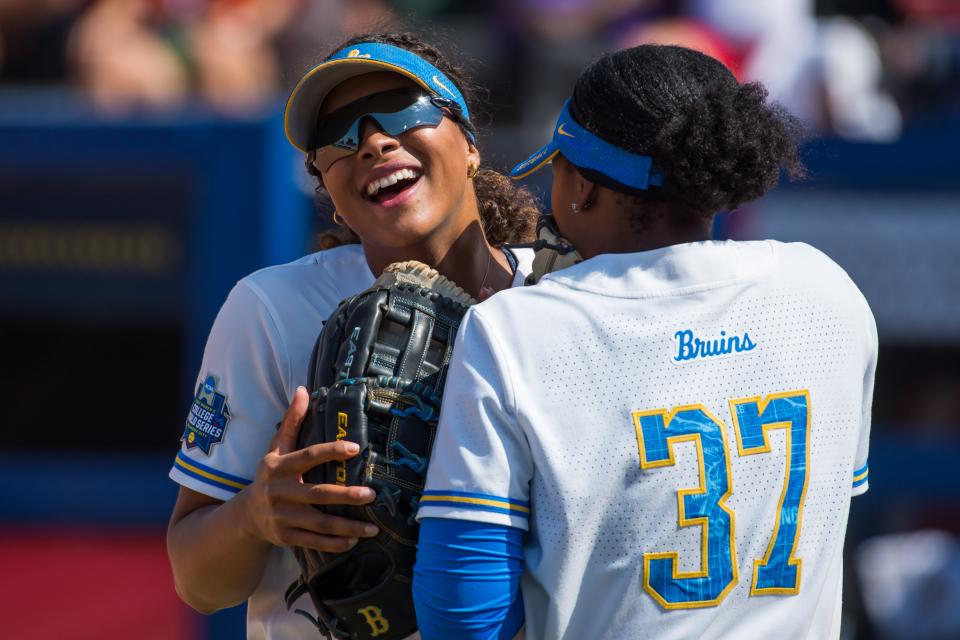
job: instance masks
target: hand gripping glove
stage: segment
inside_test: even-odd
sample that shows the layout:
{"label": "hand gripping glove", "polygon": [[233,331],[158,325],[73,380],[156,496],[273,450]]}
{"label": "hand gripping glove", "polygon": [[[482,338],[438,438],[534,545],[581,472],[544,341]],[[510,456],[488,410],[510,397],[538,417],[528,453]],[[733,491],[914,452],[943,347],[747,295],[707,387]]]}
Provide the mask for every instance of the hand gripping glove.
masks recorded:
{"label": "hand gripping glove", "polygon": [[376,493],[375,502],[364,506],[343,505],[316,507],[332,515],[372,522],[381,529],[376,538],[362,539],[350,550],[337,554],[294,548],[302,576],[287,592],[288,607],[305,592],[309,593],[318,613],[317,619],[298,609],[332,638],[404,638],[417,630],[411,588],[419,526],[415,520],[437,424],[446,373],[460,320],[474,300],[456,285],[426,265],[413,261],[391,264],[370,289],[344,301],[325,324],[311,358],[309,384],[311,403],[298,437],[298,447],[347,439],[360,445],[360,453],[350,460],[325,463],[302,475],[304,482],[371,487]]}

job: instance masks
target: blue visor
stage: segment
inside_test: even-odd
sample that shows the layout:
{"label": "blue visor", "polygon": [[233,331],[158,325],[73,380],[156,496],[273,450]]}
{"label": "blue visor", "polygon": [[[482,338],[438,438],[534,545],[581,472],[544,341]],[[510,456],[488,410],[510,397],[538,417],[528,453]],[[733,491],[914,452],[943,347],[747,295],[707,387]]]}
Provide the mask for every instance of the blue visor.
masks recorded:
{"label": "blue visor", "polygon": [[511,177],[516,180],[526,177],[551,162],[558,152],[576,167],[594,171],[608,177],[615,182],[632,189],[645,190],[650,186],[663,186],[663,175],[652,167],[652,157],[636,154],[611,144],[591,133],[576,123],[569,111],[569,100],[567,100],[559,117],[551,141],[511,171]]}
{"label": "blue visor", "polygon": [[406,76],[434,95],[451,101],[463,121],[469,123],[470,116],[467,105],[461,93],[451,79],[427,61],[411,52],[392,45],[380,43],[360,43],[342,49],[314,68],[304,76],[293,90],[287,102],[284,115],[284,128],[289,141],[300,150],[306,152],[315,132],[318,111],[323,101],[332,89],[349,78],[377,71],[391,71]]}

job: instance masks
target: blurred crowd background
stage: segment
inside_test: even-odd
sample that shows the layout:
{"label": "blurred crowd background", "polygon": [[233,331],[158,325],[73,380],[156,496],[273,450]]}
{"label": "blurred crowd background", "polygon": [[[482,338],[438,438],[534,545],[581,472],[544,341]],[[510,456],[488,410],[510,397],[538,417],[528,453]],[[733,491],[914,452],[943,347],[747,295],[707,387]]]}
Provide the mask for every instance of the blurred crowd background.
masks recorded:
{"label": "blurred crowd background", "polygon": [[[0,445],[0,564],[12,571],[0,586],[7,638],[233,638],[242,622],[242,611],[201,619],[180,605],[172,590],[163,547],[163,526],[176,489],[165,473],[175,453],[207,329],[232,282],[254,269],[310,252],[316,231],[330,224],[296,154],[284,141],[280,116],[286,96],[304,72],[350,35],[371,30],[416,30],[461,61],[485,93],[480,119],[484,161],[503,170],[543,143],[578,73],[601,52],[650,42],[687,45],[723,60],[743,81],[756,80],[807,124],[810,177],[720,220],[716,230],[721,237],[802,240],[819,247],[844,266],[865,293],[877,317],[881,346],[876,392],[870,493],[853,501],[847,559],[843,639],[960,639],[960,483],[953,472],[960,455],[960,172],[952,155],[960,144],[960,3],[955,0],[170,0],[0,0],[0,332],[5,366],[0,367],[4,444]],[[69,591],[56,616],[46,614],[53,584]],[[531,186],[546,203],[548,176],[540,174]]]}
{"label": "blurred crowd background", "polygon": [[896,139],[906,122],[957,109],[960,5],[950,0],[681,0],[205,0],[1,0],[0,5],[0,83],[17,87],[67,86],[82,92],[105,113],[121,114],[140,109],[172,109],[197,100],[224,114],[242,115],[268,105],[292,86],[302,70],[347,35],[375,27],[440,28],[472,62],[477,82],[491,91],[491,111],[499,126],[542,118],[544,105],[552,105],[587,61],[602,51],[650,42],[679,43],[700,49],[724,61],[741,79],[763,81],[773,96],[820,131],[858,140],[887,141]]}

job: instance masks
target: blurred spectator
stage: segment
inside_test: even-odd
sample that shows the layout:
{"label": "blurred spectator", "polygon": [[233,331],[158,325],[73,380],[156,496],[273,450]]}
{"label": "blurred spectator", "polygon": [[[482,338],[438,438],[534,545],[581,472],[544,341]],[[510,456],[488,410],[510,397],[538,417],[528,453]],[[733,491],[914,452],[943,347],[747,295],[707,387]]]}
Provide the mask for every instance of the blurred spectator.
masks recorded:
{"label": "blurred spectator", "polygon": [[766,86],[772,99],[783,104],[792,112],[806,122],[818,128],[823,127],[824,121],[817,61],[817,25],[814,16],[814,0],[770,0],[760,3],[747,0],[685,0],[684,9],[687,14],[707,25],[723,38],[732,49],[738,52],[743,61],[741,67],[743,79],[760,81]]}
{"label": "blurred spectator", "polygon": [[852,19],[838,17],[822,22],[820,30],[820,39],[823,82],[829,128],[844,138],[880,142],[892,141],[898,138],[902,130],[902,119],[899,107],[882,85],[883,70],[879,47],[871,34],[858,22]]}
{"label": "blurred spectator", "polygon": [[911,0],[900,0],[896,3],[904,15],[900,24],[876,21],[870,23],[879,42],[887,84],[909,116],[918,117],[928,113],[941,114],[951,111],[956,114],[960,93],[960,3]]}
{"label": "blurred spectator", "polygon": [[276,54],[272,46],[273,37],[291,20],[300,3],[293,0],[211,0],[201,18],[186,26],[187,40],[199,95],[205,102],[221,112],[241,114],[258,109],[272,100],[280,88],[280,71]]}
{"label": "blurred spectator", "polygon": [[623,31],[616,44],[619,49],[645,44],[679,45],[697,50],[721,61],[737,76],[740,81],[744,80],[742,70],[743,54],[711,27],[696,20],[684,17],[672,17],[650,22],[641,22]]}
{"label": "blurred spectator", "polygon": [[290,20],[298,3],[294,0],[196,0],[192,2],[159,2],[155,0],[99,0],[85,15],[73,34],[70,52],[76,72],[76,83],[89,94],[97,106],[109,112],[124,111],[136,107],[163,108],[181,104],[193,92],[218,111],[241,114],[258,108],[272,100],[278,89],[280,72],[271,41],[277,32]]}
{"label": "blurred spectator", "polygon": [[[894,140],[900,135],[903,126],[901,110],[888,89],[881,48],[875,36],[862,21],[842,16],[817,19],[817,3],[813,0],[777,0],[760,4],[744,0],[686,0],[686,10],[694,17],[711,27],[742,60],[741,68],[744,79],[761,81],[772,97],[807,122],[813,132],[830,131],[848,139],[878,142]],[[882,8],[886,2],[860,3]]]}
{"label": "blurred spectator", "polygon": [[906,119],[954,109],[960,100],[960,3],[949,0],[711,0],[501,0],[493,3],[465,0],[0,0],[0,81],[7,84],[68,83],[89,94],[94,104],[110,113],[140,108],[167,109],[196,98],[221,112],[243,114],[260,109],[286,93],[305,68],[350,34],[398,28],[399,17],[418,27],[449,29],[450,39],[475,61],[473,72],[492,91],[489,106],[498,122],[533,127],[563,98],[567,88],[585,64],[605,50],[648,42],[689,46],[719,58],[743,80],[761,80],[774,98],[808,123],[812,132],[833,132],[845,138],[878,142],[897,138]]}
{"label": "blurred spectator", "polygon": [[154,29],[153,22],[159,16],[154,4],[147,0],[99,0],[82,18],[72,34],[69,49],[69,56],[76,74],[74,82],[88,93],[96,106],[108,112],[120,112],[139,106],[158,108],[170,107],[181,103],[187,95],[189,79],[187,69],[172,46]]}
{"label": "blurred spectator", "polygon": [[882,640],[952,640],[960,637],[960,612],[955,605],[960,599],[960,544],[954,536],[946,532],[929,530],[877,537],[862,543],[856,552],[856,566],[860,579],[865,607]]}
{"label": "blurred spectator", "polygon": [[385,0],[63,0],[0,0],[0,80],[8,84],[43,80],[72,85],[88,95],[96,107],[108,113],[121,113],[136,109],[170,109],[196,98],[220,112],[243,115],[272,103],[290,88],[284,79],[299,75],[305,65],[351,34],[390,24],[393,15]]}

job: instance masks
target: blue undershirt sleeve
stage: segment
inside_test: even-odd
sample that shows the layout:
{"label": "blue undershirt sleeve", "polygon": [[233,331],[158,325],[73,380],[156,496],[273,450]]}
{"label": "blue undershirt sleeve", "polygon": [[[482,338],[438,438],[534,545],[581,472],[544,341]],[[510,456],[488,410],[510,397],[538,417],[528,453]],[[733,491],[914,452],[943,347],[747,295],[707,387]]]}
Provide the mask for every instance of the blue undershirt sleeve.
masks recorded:
{"label": "blue undershirt sleeve", "polygon": [[424,518],[421,523],[417,557],[414,573],[413,592],[419,629],[422,639],[477,640],[511,640],[524,624],[524,613],[519,581],[523,570],[523,530],[505,525],[441,518]]}

